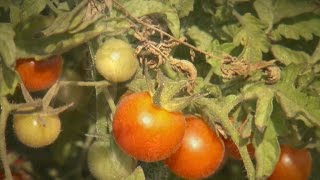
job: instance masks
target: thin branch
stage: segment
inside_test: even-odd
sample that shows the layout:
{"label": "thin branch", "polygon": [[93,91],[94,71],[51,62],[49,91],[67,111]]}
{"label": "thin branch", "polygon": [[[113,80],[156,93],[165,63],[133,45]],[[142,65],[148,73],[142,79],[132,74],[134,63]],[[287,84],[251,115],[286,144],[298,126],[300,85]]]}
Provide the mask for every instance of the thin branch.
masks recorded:
{"label": "thin branch", "polygon": [[[179,40],[181,39],[176,38],[168,33],[148,23],[147,23],[132,15],[118,2],[115,0],[113,0],[114,4],[116,4],[125,14],[133,19],[140,24],[141,24],[160,33],[161,34],[166,36],[188,47],[193,50],[203,54],[207,56],[212,58],[216,58],[220,60],[222,60],[224,59],[218,56],[213,55],[207,52],[197,48],[194,46],[186,42]],[[225,54],[222,52],[218,52],[223,54]]]}
{"label": "thin branch", "polygon": [[1,97],[1,104],[2,112],[1,110],[0,128],[0,155],[3,167],[5,171],[5,175],[6,179],[12,180],[12,176],[8,160],[6,149],[6,142],[5,131],[9,114],[11,110],[11,108],[10,104],[6,98],[7,97]]}
{"label": "thin branch", "polygon": [[104,81],[96,81],[92,82],[82,81],[60,81],[60,84],[64,86],[65,85],[80,86],[86,86],[90,87],[91,86],[96,87],[107,86],[111,85],[111,83],[107,81],[103,80]]}

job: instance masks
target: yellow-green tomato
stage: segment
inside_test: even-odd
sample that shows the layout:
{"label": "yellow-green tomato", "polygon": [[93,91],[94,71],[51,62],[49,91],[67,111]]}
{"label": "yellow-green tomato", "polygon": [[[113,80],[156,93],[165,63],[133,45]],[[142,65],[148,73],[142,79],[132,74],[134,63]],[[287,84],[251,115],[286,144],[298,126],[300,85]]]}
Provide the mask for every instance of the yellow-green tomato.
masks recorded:
{"label": "yellow-green tomato", "polygon": [[134,55],[134,51],[130,45],[130,44],[122,40],[116,39],[109,39],[97,50],[95,63],[97,71],[106,79],[113,82],[123,82],[129,80],[136,72],[139,65],[138,61]]}
{"label": "yellow-green tomato", "polygon": [[61,124],[58,115],[49,115],[45,113],[39,112],[41,113],[23,114],[18,114],[14,115],[13,119],[13,123],[14,131],[16,135],[20,142],[21,142],[27,146],[35,148],[46,146],[53,143],[57,138],[61,130]]}
{"label": "yellow-green tomato", "polygon": [[88,166],[90,171],[94,177],[100,180],[118,180],[126,177],[131,174],[137,165],[137,161],[129,156],[119,149],[119,148],[115,143],[113,139],[109,142],[101,141],[95,141],[90,147],[88,153]]}

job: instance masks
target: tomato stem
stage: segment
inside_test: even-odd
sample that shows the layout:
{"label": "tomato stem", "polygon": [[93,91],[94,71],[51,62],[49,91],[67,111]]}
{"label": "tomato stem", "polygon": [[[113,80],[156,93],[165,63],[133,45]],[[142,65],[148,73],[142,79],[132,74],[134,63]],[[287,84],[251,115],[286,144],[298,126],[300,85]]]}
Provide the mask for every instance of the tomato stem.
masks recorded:
{"label": "tomato stem", "polygon": [[116,106],[112,97],[107,87],[104,89],[104,94],[106,98],[108,104],[111,110],[112,114],[114,114],[116,107]]}
{"label": "tomato stem", "polygon": [[214,72],[214,68],[211,67],[211,68],[207,74],[204,80],[205,83],[209,83],[212,76]]}
{"label": "tomato stem", "polygon": [[11,105],[6,98],[7,97],[1,97],[1,104],[2,112],[1,110],[0,128],[0,154],[3,167],[5,171],[5,175],[6,179],[12,180],[12,176],[9,164],[8,165],[8,161],[6,151],[6,144],[5,129],[7,124],[7,120],[10,112],[12,109]]}
{"label": "tomato stem", "polygon": [[111,83],[105,80],[101,80],[103,81],[86,82],[88,81],[60,81],[60,84],[63,85],[79,86],[85,86],[89,87],[92,86],[97,87],[106,86],[110,86],[111,84]]}
{"label": "tomato stem", "polygon": [[241,98],[237,97],[238,98],[231,98],[225,102],[224,101],[221,105],[219,102],[215,102],[213,99],[203,98],[199,99],[197,103],[201,108],[200,108],[205,115],[209,117],[212,121],[216,121],[216,119],[219,119],[219,121],[230,136],[239,150],[241,156],[243,160],[245,168],[247,172],[248,178],[250,180],[254,180],[255,178],[255,169],[247,149],[246,145],[242,146],[240,146],[240,136],[236,128],[235,128],[230,120],[228,115],[230,111],[234,108],[234,106],[241,102]]}

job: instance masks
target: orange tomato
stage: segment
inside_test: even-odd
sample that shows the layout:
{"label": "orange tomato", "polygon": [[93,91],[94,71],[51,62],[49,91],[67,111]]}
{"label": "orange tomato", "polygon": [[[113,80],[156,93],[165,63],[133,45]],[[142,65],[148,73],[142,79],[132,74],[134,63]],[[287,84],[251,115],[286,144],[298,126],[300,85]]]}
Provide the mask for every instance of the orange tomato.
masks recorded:
{"label": "orange tomato", "polygon": [[311,173],[312,163],[312,158],[310,152],[306,149],[296,149],[287,145],[282,145],[281,148],[281,152],[279,160],[272,174],[268,179],[269,180],[278,180],[282,179],[289,180],[307,180]]}
{"label": "orange tomato", "polygon": [[207,177],[213,174],[220,166],[223,162],[224,159],[225,149],[223,142],[209,126],[201,118],[194,116],[187,116],[186,119],[187,124],[186,127],[186,131],[181,146],[176,153],[175,153],[165,161],[166,165],[177,175],[184,178],[189,179],[198,179]]}
{"label": "orange tomato", "polygon": [[139,93],[133,93],[122,98],[119,102],[116,109],[113,120],[113,135],[116,142],[122,150],[138,160],[149,162],[162,160],[168,157],[177,150],[182,141],[185,130],[185,119],[181,112],[170,112],[154,105],[151,97],[148,92],[143,92]]}
{"label": "orange tomato", "polygon": [[[229,138],[227,139],[223,139],[227,153],[229,156],[230,157],[236,160],[242,160],[242,158],[237,147],[233,141]],[[247,146],[248,152],[252,160],[254,158],[255,150],[252,144],[250,143],[251,144],[247,144]]]}
{"label": "orange tomato", "polygon": [[53,56],[49,58],[39,61],[35,61],[35,60],[31,58],[25,59],[18,59],[16,62],[16,70],[19,74],[21,79],[28,91],[32,92],[46,89],[50,87],[57,81],[60,76],[62,69],[63,61],[61,56]]}

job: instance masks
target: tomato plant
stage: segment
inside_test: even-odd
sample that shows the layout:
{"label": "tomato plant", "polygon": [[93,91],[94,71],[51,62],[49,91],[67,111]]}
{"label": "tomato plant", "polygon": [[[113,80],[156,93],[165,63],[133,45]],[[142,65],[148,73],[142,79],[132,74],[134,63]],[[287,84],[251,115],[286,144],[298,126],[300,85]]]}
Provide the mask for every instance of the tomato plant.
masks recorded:
{"label": "tomato plant", "polygon": [[37,148],[49,145],[55,141],[60,133],[61,129],[61,124],[58,115],[52,115],[41,112],[29,114],[15,114],[13,118],[13,125],[14,131],[19,141],[28,146],[33,148]]}
{"label": "tomato plant", "polygon": [[19,74],[22,81],[27,89],[32,92],[34,91],[38,91],[46,89],[52,86],[58,79],[59,78],[62,71],[63,60],[61,56],[52,56],[52,57],[45,59],[37,61],[36,60],[31,58],[25,59],[18,59],[16,62],[16,70]]}
{"label": "tomato plant", "polygon": [[305,180],[309,178],[311,172],[312,164],[312,158],[310,152],[306,149],[297,149],[292,147],[288,145],[282,145],[281,148],[281,152],[279,160],[276,165],[272,175],[267,179],[272,180],[284,179],[297,180]]}
{"label": "tomato plant", "polygon": [[[73,107],[77,107],[82,100],[87,99],[87,98],[88,97],[84,96],[86,91],[85,90],[83,87],[71,86],[64,86],[60,88],[58,93],[57,95],[57,99],[62,102],[67,103],[65,104],[73,103]],[[61,76],[60,80],[65,81],[80,81],[81,79],[81,77],[79,73],[71,69],[65,69]]]}
{"label": "tomato plant", "polygon": [[222,139],[218,137],[216,133],[212,130],[204,120],[198,117],[194,116],[186,116],[186,131],[182,143],[181,147],[171,156],[165,161],[166,165],[177,175],[187,179],[199,179],[207,177],[213,174],[220,166],[224,158],[225,152],[225,148]]}
{"label": "tomato plant", "polygon": [[139,93],[133,93],[122,98],[118,104],[113,119],[113,135],[120,148],[133,157],[139,160],[149,162],[162,160],[168,157],[177,150],[182,140],[185,129],[185,120],[181,112],[169,112],[154,105],[151,97],[148,92],[141,92]]}
{"label": "tomato plant", "polygon": [[[229,138],[227,139],[223,139],[225,146],[227,154],[232,158],[236,160],[242,160],[241,156],[237,147],[233,141]],[[254,155],[255,151],[253,146],[251,143],[247,145],[247,147],[249,154],[251,158],[254,158]]]}
{"label": "tomato plant", "polygon": [[[264,179],[269,177],[275,169],[281,152],[279,143],[307,147],[312,152],[313,168],[309,179],[319,179],[320,174],[315,167],[320,167],[320,29],[320,0],[205,0],[201,1],[191,0],[40,0],[0,0],[0,158],[6,178],[11,177],[10,159],[5,151],[10,148],[27,157],[37,168],[30,170],[30,174],[37,179],[90,179],[95,170],[100,171],[99,161],[88,167],[86,155],[94,139],[103,140],[107,136],[113,136],[118,147],[128,156],[141,161],[132,173],[128,171],[128,179],[175,179],[179,172],[161,162],[173,155],[178,157],[177,151],[181,151],[186,128],[185,114],[199,115],[205,119],[207,129],[228,138],[225,142],[225,157],[232,157],[241,161],[229,159],[220,171],[208,165],[203,176],[218,179]],[[210,160],[216,154],[208,153],[205,157],[195,158],[194,162]],[[183,163],[192,168],[201,168],[201,162],[190,164],[187,160]],[[17,139],[31,147],[41,147],[53,143],[50,147],[31,149],[16,141]],[[52,143],[60,131],[60,118],[63,123],[59,141]],[[232,124],[229,119],[230,115],[238,119]],[[59,114],[70,107],[72,101],[75,108]],[[105,151],[96,153],[105,156]],[[197,171],[189,170],[189,175]],[[6,129],[13,124],[14,128]],[[215,164],[220,162],[218,157]]]}
{"label": "tomato plant", "polygon": [[134,52],[131,46],[126,42],[119,39],[109,39],[99,48],[96,54],[96,68],[101,75],[106,79],[113,82],[121,82],[129,80],[133,76],[137,69],[139,64],[135,56],[134,57]]}
{"label": "tomato plant", "polygon": [[137,165],[137,161],[129,156],[123,152],[118,147],[112,139],[110,139],[110,142],[102,141],[95,141],[90,147],[88,153],[88,166],[90,171],[96,179],[106,179],[115,180],[123,178],[127,176],[134,170]]}

